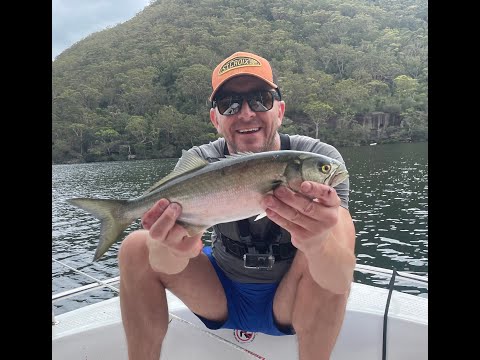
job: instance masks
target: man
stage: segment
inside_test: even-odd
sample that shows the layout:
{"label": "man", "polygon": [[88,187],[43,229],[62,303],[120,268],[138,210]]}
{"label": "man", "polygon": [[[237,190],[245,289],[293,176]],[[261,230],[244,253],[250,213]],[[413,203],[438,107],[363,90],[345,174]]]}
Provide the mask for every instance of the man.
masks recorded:
{"label": "man", "polygon": [[[355,230],[348,208],[348,179],[334,189],[326,185],[303,181],[301,189],[304,194],[296,193],[282,186],[263,198],[263,204],[268,217],[254,222],[254,218],[232,223],[215,225],[212,237],[212,247],[203,248],[201,236],[188,237],[185,228],[175,223],[182,210],[180,205],[161,198],[142,218],[143,229],[130,233],[123,242],[119,253],[121,310],[130,360],[159,359],[162,343],[168,327],[168,312],[165,288],[179,297],[210,329],[233,328],[249,331],[259,331],[276,336],[297,334],[300,360],[329,359],[342,324],[355,264],[354,246]],[[223,137],[213,142],[189,150],[209,160],[240,152],[255,152],[288,149],[317,152],[343,161],[338,151],[333,147],[312,138],[297,135],[289,137],[278,133],[285,111],[285,105],[267,60],[255,54],[239,51],[221,62],[213,71],[210,118],[216,129]],[[258,254],[275,256],[274,264],[262,262]]]}

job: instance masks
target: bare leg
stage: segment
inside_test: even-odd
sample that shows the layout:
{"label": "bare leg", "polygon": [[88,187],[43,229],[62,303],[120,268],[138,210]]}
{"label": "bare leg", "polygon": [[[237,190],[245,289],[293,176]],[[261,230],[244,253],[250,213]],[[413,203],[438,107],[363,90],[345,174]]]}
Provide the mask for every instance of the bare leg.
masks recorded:
{"label": "bare leg", "polygon": [[174,275],[167,275],[153,271],[149,264],[145,230],[139,230],[130,234],[123,240],[119,255],[120,277],[120,300],[122,319],[127,341],[129,360],[158,360],[160,356],[162,343],[168,329],[168,309],[165,290],[167,288],[178,297],[194,312],[211,320],[222,321],[226,319],[227,315],[226,296],[213,268],[208,259],[203,253],[191,260],[188,265],[181,273]]}
{"label": "bare leg", "polygon": [[344,319],[348,294],[336,295],[322,288],[314,281],[309,272],[305,256],[301,251],[297,251],[292,267],[282,280],[274,298],[274,313],[276,321],[281,325],[293,325],[297,335],[299,347],[299,360],[329,360]]}

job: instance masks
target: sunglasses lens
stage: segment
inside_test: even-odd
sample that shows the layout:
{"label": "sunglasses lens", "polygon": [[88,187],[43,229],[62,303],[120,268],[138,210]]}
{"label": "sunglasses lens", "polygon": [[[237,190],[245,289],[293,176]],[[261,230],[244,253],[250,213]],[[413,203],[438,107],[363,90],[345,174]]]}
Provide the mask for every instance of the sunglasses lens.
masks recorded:
{"label": "sunglasses lens", "polygon": [[259,112],[265,112],[269,110],[273,107],[273,96],[271,92],[265,91],[261,91],[259,92],[254,94],[249,97],[248,98],[248,103],[252,111]]}
{"label": "sunglasses lens", "polygon": [[242,104],[243,102],[243,97],[235,96],[227,96],[218,100],[217,101],[217,106],[220,113],[220,114],[225,115],[233,115],[239,112]]}
{"label": "sunglasses lens", "polygon": [[244,99],[246,99],[249,106],[252,111],[257,112],[266,112],[273,108],[274,98],[280,99],[279,96],[275,97],[276,92],[272,91],[259,91],[257,92],[251,93],[243,95],[228,95],[217,99],[215,102],[216,105],[220,114],[225,115],[233,115],[239,112],[242,106]]}

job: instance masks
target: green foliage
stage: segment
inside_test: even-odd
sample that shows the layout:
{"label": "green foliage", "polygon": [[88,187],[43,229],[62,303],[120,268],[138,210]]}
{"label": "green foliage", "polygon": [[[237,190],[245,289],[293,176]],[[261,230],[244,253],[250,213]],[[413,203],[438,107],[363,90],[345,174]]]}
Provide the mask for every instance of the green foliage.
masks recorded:
{"label": "green foliage", "polygon": [[305,112],[309,117],[311,121],[315,124],[315,138],[319,139],[318,138],[319,128],[322,127],[326,127],[327,122],[335,113],[332,107],[325,103],[313,100],[305,105]]}
{"label": "green foliage", "polygon": [[[218,136],[209,119],[207,99],[211,90],[210,77],[213,69],[222,59],[236,51],[253,51],[269,59],[277,75],[286,105],[286,112],[281,131],[292,134],[297,133],[318,137],[335,145],[361,145],[373,141],[414,141],[428,139],[428,72],[427,51],[428,29],[428,5],[426,0],[321,0],[264,1],[202,0],[156,0],[127,22],[93,34],[78,42],[58,56],[52,64],[52,162],[59,163],[126,159],[130,153],[138,158],[171,157],[180,155],[182,149],[213,140]],[[364,119],[374,113],[385,113],[391,120],[386,128],[376,127]]]}

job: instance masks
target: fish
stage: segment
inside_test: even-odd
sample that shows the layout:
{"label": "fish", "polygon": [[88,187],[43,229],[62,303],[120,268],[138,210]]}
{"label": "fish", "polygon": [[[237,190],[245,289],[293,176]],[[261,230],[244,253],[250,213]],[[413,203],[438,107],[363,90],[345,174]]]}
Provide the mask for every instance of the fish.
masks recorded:
{"label": "fish", "polygon": [[267,215],[261,205],[262,198],[280,185],[284,185],[296,192],[300,191],[300,184],[305,180],[325,184],[334,187],[345,180],[348,176],[345,164],[332,158],[315,153],[292,150],[267,151],[254,153],[248,152],[229,155],[211,163],[190,151],[182,150],[182,155],[173,171],[148,188],[141,196],[131,199],[82,198],[70,198],[67,202],[85,211],[100,221],[100,238],[92,261],[98,261],[116,241],[120,241],[124,232],[132,222],[138,219],[158,201],[163,198],[181,205],[182,211],[176,222],[187,230],[189,237],[199,234],[216,224],[236,221],[257,215],[255,221]]}

